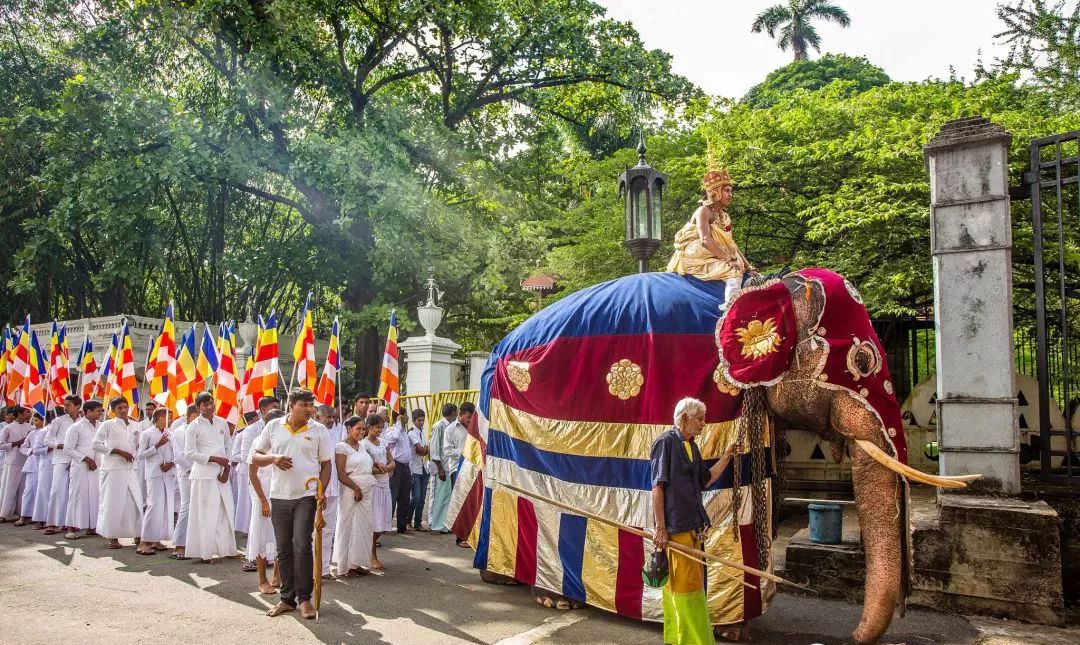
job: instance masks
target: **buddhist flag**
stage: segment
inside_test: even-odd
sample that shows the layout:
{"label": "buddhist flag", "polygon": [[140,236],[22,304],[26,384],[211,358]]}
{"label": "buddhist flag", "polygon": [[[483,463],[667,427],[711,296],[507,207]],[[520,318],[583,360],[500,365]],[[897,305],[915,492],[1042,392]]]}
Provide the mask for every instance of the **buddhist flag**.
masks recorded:
{"label": "buddhist flag", "polygon": [[65,349],[66,341],[66,326],[57,330],[57,322],[53,321],[51,348],[48,371],[49,377],[49,391],[53,405],[63,407],[65,398],[70,394],[69,371],[69,360],[68,353]]}
{"label": "buddhist flag", "polygon": [[30,346],[28,368],[23,384],[22,406],[32,409],[44,418],[46,413],[46,400],[45,385],[47,370],[45,359],[36,334],[28,331],[23,333],[30,337],[29,344]]}
{"label": "buddhist flag", "polygon": [[31,357],[30,316],[26,316],[22,332],[14,348],[12,355],[12,368],[8,386],[11,392],[19,391],[25,380],[29,377]]}
{"label": "buddhist flag", "polygon": [[316,386],[317,370],[314,352],[314,337],[312,323],[312,317],[310,305],[310,292],[308,293],[301,319],[301,323],[293,352],[294,360],[294,374],[298,386],[314,391]]}
{"label": "buddhist flag", "polygon": [[150,397],[160,405],[166,406],[171,409],[175,408],[177,379],[176,344],[175,328],[173,316],[173,306],[171,302],[167,307],[160,332],[153,344],[148,360],[148,373],[152,372],[152,379],[148,376],[148,388]]}
{"label": "buddhist flag", "polygon": [[6,405],[11,405],[15,402],[9,396],[7,385],[9,381],[10,359],[13,346],[11,335],[10,325],[5,325],[3,336],[2,347],[0,347],[0,396],[2,396]]}
{"label": "buddhist flag", "polygon": [[261,325],[256,346],[250,381],[247,392],[257,403],[258,397],[272,395],[278,383],[279,377],[279,346],[276,314],[272,311],[269,318]]}
{"label": "buddhist flag", "polygon": [[400,387],[398,361],[397,328],[396,312],[392,311],[381,371],[378,398],[386,401],[391,409],[399,412],[399,403]]}
{"label": "buddhist flag", "polygon": [[220,362],[219,352],[208,324],[204,323],[202,338],[200,346],[200,351],[196,365],[196,376],[190,387],[192,401],[196,394],[206,389],[210,380],[218,371]]}
{"label": "buddhist flag", "polygon": [[130,415],[134,418],[139,418],[137,391],[138,384],[135,373],[134,355],[131,343],[129,328],[125,320],[122,329],[116,355],[113,372],[112,386],[109,394],[109,398],[120,396],[126,399],[131,409]]}
{"label": "buddhist flag", "polygon": [[176,369],[177,373],[176,377],[177,385],[176,390],[175,411],[177,415],[184,415],[188,406],[191,405],[198,390],[193,390],[192,385],[197,382],[195,338],[195,328],[193,327],[182,335],[177,352]]}
{"label": "buddhist flag", "polygon": [[117,352],[119,341],[118,333],[113,332],[110,344],[99,380],[98,387],[95,391],[95,397],[105,398],[112,386],[112,382],[115,377],[115,371]]}
{"label": "buddhist flag", "polygon": [[95,396],[101,377],[93,353],[93,346],[91,341],[86,334],[79,354],[78,361],[78,366],[81,373],[81,391],[79,394],[84,401],[91,399]]}
{"label": "buddhist flag", "polygon": [[215,377],[214,397],[217,403],[216,414],[235,426],[239,420],[239,386],[237,374],[231,333],[227,327],[222,327],[221,354]]}
{"label": "buddhist flag", "polygon": [[339,322],[336,316],[333,322],[327,357],[323,372],[316,391],[316,398],[322,405],[334,406],[337,390],[337,374],[340,367],[339,358]]}

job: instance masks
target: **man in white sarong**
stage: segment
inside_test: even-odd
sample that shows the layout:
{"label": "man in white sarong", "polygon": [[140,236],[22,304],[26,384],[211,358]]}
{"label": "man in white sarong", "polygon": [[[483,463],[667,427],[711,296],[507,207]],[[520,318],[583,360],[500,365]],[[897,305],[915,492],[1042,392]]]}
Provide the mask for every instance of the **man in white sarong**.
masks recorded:
{"label": "man in white sarong", "polygon": [[78,530],[86,529],[86,535],[92,535],[96,527],[99,507],[99,474],[92,447],[98,424],[105,410],[100,402],[91,400],[83,404],[83,417],[68,428],[61,442],[64,446],[63,451],[70,461],[68,501],[67,510],[64,521],[69,529],[64,538],[79,539]]}
{"label": "man in white sarong", "polygon": [[[339,504],[340,484],[337,476],[335,459],[331,459],[331,475],[329,484],[325,492],[326,502],[323,514],[325,525],[322,532],[322,577],[327,580],[332,578],[330,567],[333,543],[336,529]],[[339,423],[337,410],[332,406],[321,405],[316,409],[315,421],[325,428],[330,438],[331,446],[334,447],[343,439],[342,434],[343,426]]]}
{"label": "man in white sarong", "polygon": [[[467,428],[476,409],[472,402],[463,402],[459,409],[457,420],[447,425],[441,433],[438,448],[439,458],[436,462],[436,448],[434,434],[432,440],[432,462],[438,464],[438,473],[435,500],[440,503],[441,511],[440,524],[443,530],[450,531],[445,520],[450,499],[452,495],[467,436]],[[456,544],[460,547],[469,548],[468,543],[456,538]],[[433,509],[431,518],[434,524],[435,517]]]}
{"label": "man in white sarong", "polygon": [[39,431],[35,431],[30,448],[32,458],[36,459],[36,471],[35,494],[31,516],[32,521],[36,523],[35,530],[43,530],[47,528],[48,510],[52,471],[52,451],[47,448],[44,441],[51,426],[46,425]]}
{"label": "man in white sarong", "polygon": [[[235,486],[234,494],[235,520],[235,532],[247,534],[250,514],[248,475],[245,460],[242,453],[242,447],[245,437],[252,425],[256,423],[259,417],[257,412],[250,412],[244,415],[246,426],[235,432],[232,440],[230,454],[231,479]],[[249,565],[253,564],[246,557],[242,568],[249,571]]]}
{"label": "man in white sarong", "polygon": [[234,531],[234,504],[230,479],[230,430],[226,420],[214,415],[215,402],[211,394],[203,392],[195,399],[199,415],[186,427],[185,456],[192,462],[189,524],[186,543],[186,555],[209,563],[214,557],[231,557],[237,554]]}
{"label": "man in white sarong", "polygon": [[69,486],[69,472],[72,462],[64,450],[64,440],[68,429],[81,418],[81,409],[83,402],[79,396],[69,396],[65,398],[64,410],[65,414],[59,416],[48,426],[45,436],[45,445],[52,453],[51,479],[49,487],[49,502],[46,535],[51,535],[65,531]]}
{"label": "man in white sarong", "polygon": [[98,533],[110,540],[109,549],[121,549],[120,538],[135,538],[137,544],[142,522],[143,499],[135,458],[138,448],[138,424],[128,418],[129,404],[124,397],[116,397],[109,402],[110,409],[115,416],[101,424],[94,438],[93,450],[100,454],[100,483],[101,495],[98,522]]}
{"label": "man in white sarong", "polygon": [[32,429],[18,450],[26,457],[22,468],[23,482],[23,490],[20,503],[20,516],[14,525],[23,526],[32,521],[33,510],[36,502],[38,458],[33,452],[33,445],[41,442],[41,436],[44,431],[44,418],[34,411],[31,418]]}
{"label": "man in white sarong", "polygon": [[[143,432],[153,427],[152,416],[155,410],[160,406],[152,399],[144,403],[144,413],[140,420],[136,423],[137,432],[137,436],[141,436]],[[147,498],[145,461],[137,459],[136,462],[137,476],[144,501]]]}
{"label": "man in white sarong", "polygon": [[15,420],[0,430],[0,450],[4,451],[4,465],[0,480],[2,487],[0,494],[0,522],[19,518],[19,510],[25,479],[22,470],[27,457],[20,449],[33,428],[30,424],[31,409],[20,406],[13,406],[15,410]]}
{"label": "man in white sarong", "polygon": [[[277,588],[280,584],[280,578],[276,563],[277,548],[271,519],[268,495],[272,466],[259,467],[252,464],[253,445],[266,423],[277,416],[285,416],[280,409],[280,400],[272,396],[268,397],[264,396],[259,400],[259,418],[241,434],[242,447],[241,452],[245,457],[245,465],[240,466],[248,468],[248,503],[250,507],[246,549],[246,557],[254,566],[254,570],[258,573],[260,594],[268,595],[277,593]],[[274,563],[273,582],[267,577],[267,565]],[[251,570],[245,562],[244,571]]]}
{"label": "man in white sarong", "polygon": [[242,571],[261,571],[257,558],[258,545],[252,545],[251,528],[256,514],[260,513],[261,508],[250,483],[250,469],[249,456],[252,446],[265,424],[267,415],[280,408],[280,400],[272,396],[262,396],[258,402],[258,410],[254,419],[234,437],[232,460],[238,460],[237,469],[244,471],[241,488],[238,494],[236,510],[236,530],[247,534],[247,545],[245,551],[245,560],[242,565]]}
{"label": "man in white sarong", "polygon": [[173,452],[178,493],[178,511],[173,535],[174,552],[168,557],[175,560],[188,560],[185,553],[190,511],[190,498],[191,482],[190,475],[193,463],[185,457],[186,441],[186,427],[199,415],[196,406],[188,405],[185,417],[176,420],[171,427]]}
{"label": "man in white sarong", "polygon": [[169,410],[162,407],[151,413],[150,426],[140,433],[136,458],[142,463],[145,480],[146,502],[140,534],[142,541],[136,552],[142,555],[152,555],[157,551],[167,549],[162,542],[171,538],[174,530],[173,519],[176,483],[175,479],[173,449],[170,435],[165,428]]}

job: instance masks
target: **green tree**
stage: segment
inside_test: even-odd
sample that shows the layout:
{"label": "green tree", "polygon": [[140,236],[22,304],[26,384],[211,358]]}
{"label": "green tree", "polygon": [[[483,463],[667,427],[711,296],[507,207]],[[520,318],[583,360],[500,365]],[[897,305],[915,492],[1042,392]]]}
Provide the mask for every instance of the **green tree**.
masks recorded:
{"label": "green tree", "polygon": [[865,57],[852,57],[844,55],[826,54],[819,59],[796,61],[770,72],[763,82],[751,88],[741,101],[754,108],[768,107],[775,104],[783,97],[797,90],[813,91],[823,88],[835,80],[855,81],[844,86],[854,92],[860,92],[889,83],[890,79],[883,69],[872,64]]}
{"label": "green tree", "polygon": [[1032,82],[1054,93],[1066,109],[1076,109],[1080,104],[1080,2],[1075,2],[1071,8],[1065,0],[1050,2],[1043,0],[1019,0],[1013,4],[998,4],[997,14],[1007,28],[995,37],[1010,48],[1000,66],[1007,71],[1015,71],[1030,78]]}
{"label": "green tree", "polygon": [[848,13],[841,7],[826,0],[789,0],[788,5],[780,4],[770,6],[758,15],[752,25],[752,33],[759,33],[765,31],[770,37],[777,38],[777,44],[783,52],[792,49],[795,61],[807,60],[809,47],[813,47],[816,51],[820,51],[821,39],[816,28],[812,23],[815,20],[832,21],[845,28],[851,23]]}

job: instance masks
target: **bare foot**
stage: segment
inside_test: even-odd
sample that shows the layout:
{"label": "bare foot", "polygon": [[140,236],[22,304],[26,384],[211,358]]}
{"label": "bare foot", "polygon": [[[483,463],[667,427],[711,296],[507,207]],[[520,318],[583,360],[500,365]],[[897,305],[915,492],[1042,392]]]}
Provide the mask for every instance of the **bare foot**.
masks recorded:
{"label": "bare foot", "polygon": [[749,625],[744,622],[738,624],[719,627],[716,630],[715,636],[723,640],[731,642],[738,642],[748,640],[750,636],[750,632]]}
{"label": "bare foot", "polygon": [[384,571],[385,567],[382,565],[381,561],[376,558],[373,558],[371,564],[371,570],[378,571]]}
{"label": "bare foot", "polygon": [[274,586],[269,583],[259,584],[259,590],[261,594],[266,595],[271,595],[277,593],[278,589]]}
{"label": "bare foot", "polygon": [[316,611],[314,607],[310,601],[302,601],[299,606],[301,615],[304,619],[314,619],[316,616]]}
{"label": "bare foot", "polygon": [[275,617],[285,613],[294,611],[296,608],[283,602],[279,602],[265,614],[269,617]]}

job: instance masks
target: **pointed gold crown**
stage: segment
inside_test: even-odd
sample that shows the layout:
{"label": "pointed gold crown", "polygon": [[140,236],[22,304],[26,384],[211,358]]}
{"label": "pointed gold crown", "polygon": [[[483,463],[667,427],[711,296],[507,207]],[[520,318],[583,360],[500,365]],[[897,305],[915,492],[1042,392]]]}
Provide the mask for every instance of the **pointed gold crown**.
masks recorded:
{"label": "pointed gold crown", "polygon": [[707,170],[703,178],[702,183],[703,187],[706,192],[726,185],[734,185],[727,171],[720,168],[715,159],[714,149],[710,138],[707,137]]}

